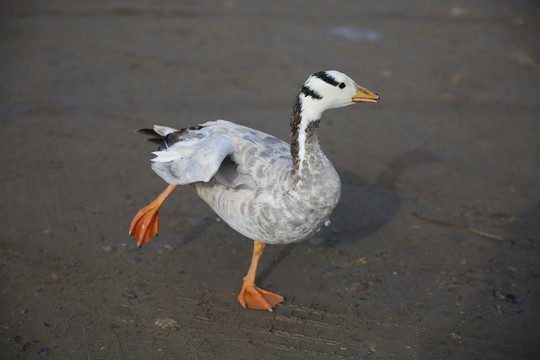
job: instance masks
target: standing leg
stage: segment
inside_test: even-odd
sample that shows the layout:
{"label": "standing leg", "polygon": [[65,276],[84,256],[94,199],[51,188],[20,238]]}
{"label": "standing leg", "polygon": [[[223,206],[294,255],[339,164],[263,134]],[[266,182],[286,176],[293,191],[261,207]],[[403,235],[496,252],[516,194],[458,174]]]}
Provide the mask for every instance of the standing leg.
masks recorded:
{"label": "standing leg", "polygon": [[265,245],[264,243],[258,241],[254,241],[254,249],[251,264],[248,272],[244,279],[242,288],[238,298],[240,304],[244,307],[271,311],[274,306],[284,301],[284,297],[257,287],[255,284],[255,279],[257,267],[259,259],[263,252]]}
{"label": "standing leg", "polygon": [[158,211],[165,200],[178,185],[169,185],[157,198],[138,212],[131,223],[129,234],[137,238],[137,245],[140,247],[147,242],[158,233],[159,223],[159,216]]}

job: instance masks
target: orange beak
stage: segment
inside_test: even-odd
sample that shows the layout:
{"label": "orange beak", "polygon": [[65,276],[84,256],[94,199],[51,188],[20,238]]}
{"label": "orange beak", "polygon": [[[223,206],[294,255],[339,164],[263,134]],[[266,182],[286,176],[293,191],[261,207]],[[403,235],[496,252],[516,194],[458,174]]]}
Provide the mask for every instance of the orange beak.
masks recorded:
{"label": "orange beak", "polygon": [[363,102],[369,102],[376,103],[380,97],[376,94],[371,91],[356,84],[355,83],[356,92],[354,96],[352,98],[352,102],[356,103]]}

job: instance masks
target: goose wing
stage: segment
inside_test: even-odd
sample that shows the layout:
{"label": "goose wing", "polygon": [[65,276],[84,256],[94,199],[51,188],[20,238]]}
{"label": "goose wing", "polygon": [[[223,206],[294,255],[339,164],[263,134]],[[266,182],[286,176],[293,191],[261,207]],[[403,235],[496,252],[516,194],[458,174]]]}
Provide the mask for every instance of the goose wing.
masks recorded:
{"label": "goose wing", "polygon": [[280,175],[289,171],[292,165],[289,145],[285,142],[262,132],[223,120],[219,120],[205,123],[199,126],[180,130],[157,125],[150,129],[138,131],[154,137],[148,140],[160,144],[158,151],[152,153],[157,156],[152,159],[152,169],[169,184],[182,185],[197,182],[208,182],[213,178],[218,182],[230,188],[246,187],[251,188],[260,188],[279,180]]}
{"label": "goose wing", "polygon": [[154,126],[153,130],[142,130],[148,134],[152,131],[157,137],[149,141],[160,141],[159,150],[152,153],[157,156],[151,160],[153,170],[169,184],[182,185],[201,181],[206,183],[216,174],[225,158],[235,150],[234,143],[228,138],[214,131],[204,123],[202,126],[178,130],[162,126]]}

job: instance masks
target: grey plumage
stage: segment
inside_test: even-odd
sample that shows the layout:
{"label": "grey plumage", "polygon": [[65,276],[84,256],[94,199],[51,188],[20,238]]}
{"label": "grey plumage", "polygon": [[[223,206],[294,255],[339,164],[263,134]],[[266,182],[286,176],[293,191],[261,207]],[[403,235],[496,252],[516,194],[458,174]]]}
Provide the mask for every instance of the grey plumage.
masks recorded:
{"label": "grey plumage", "polygon": [[324,110],[349,105],[357,101],[360,87],[344,74],[334,71],[315,73],[304,84],[295,101],[291,121],[291,137],[292,147],[287,143],[271,135],[224,120],[211,121],[196,127],[180,130],[155,125],[153,130],[144,130],[145,134],[152,136],[153,141],[161,144],[152,161],[152,169],[168,183],[178,185],[190,184],[201,198],[230,226],[248,238],[270,244],[298,242],[309,238],[325,224],[340,198],[341,186],[339,176],[319,145],[317,133],[320,118]]}

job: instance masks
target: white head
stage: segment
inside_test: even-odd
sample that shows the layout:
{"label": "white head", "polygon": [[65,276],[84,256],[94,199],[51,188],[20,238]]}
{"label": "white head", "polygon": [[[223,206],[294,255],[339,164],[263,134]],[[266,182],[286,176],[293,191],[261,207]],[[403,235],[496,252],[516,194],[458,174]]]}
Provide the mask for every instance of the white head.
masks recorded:
{"label": "white head", "polygon": [[302,87],[294,103],[291,120],[291,151],[295,165],[299,173],[302,171],[304,161],[306,154],[307,131],[311,124],[315,124],[312,129],[316,129],[323,112],[328,109],[337,108],[354,104],[360,102],[377,102],[379,96],[372,92],[356,84],[353,80],[343,73],[336,71],[322,71],[314,74],[309,77]]}
{"label": "white head", "polygon": [[302,101],[302,116],[311,121],[320,119],[322,113],[326,110],[350,105],[360,102],[377,102],[379,96],[372,92],[358,85],[349,76],[337,71],[332,70],[318,72],[310,76],[304,84],[299,95]]}

